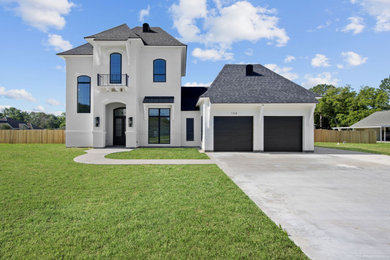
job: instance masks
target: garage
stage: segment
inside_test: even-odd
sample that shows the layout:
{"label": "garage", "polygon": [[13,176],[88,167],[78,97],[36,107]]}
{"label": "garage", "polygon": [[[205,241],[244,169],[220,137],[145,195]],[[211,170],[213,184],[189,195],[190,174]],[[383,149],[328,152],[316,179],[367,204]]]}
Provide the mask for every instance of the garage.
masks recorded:
{"label": "garage", "polygon": [[265,116],[264,119],[264,151],[269,152],[302,152],[302,116]]}
{"label": "garage", "polygon": [[229,117],[219,116],[214,118],[214,151],[253,151],[253,117],[250,116],[246,117]]}

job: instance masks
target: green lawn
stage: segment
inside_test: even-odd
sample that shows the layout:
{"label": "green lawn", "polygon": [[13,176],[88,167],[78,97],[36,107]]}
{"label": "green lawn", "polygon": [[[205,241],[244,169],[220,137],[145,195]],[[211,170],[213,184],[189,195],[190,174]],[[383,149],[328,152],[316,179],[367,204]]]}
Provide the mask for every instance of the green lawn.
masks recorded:
{"label": "green lawn", "polygon": [[62,145],[34,145],[0,144],[0,259],[14,258],[19,259],[87,258],[178,259],[188,258],[205,259],[215,258],[224,259],[250,258],[255,259],[305,259],[306,257],[282,229],[276,226],[216,165],[88,165],[73,162],[74,157],[83,154],[83,149],[67,149]]}
{"label": "green lawn", "polygon": [[110,154],[106,156],[106,158],[115,159],[210,159],[207,155],[199,152],[196,148],[141,148],[130,151],[115,153]]}
{"label": "green lawn", "polygon": [[365,144],[351,143],[344,143],[346,144],[340,143],[341,144],[326,142],[317,142],[316,141],[315,146],[330,148],[333,148],[346,150],[350,150],[363,152],[374,153],[379,154],[390,155],[390,143]]}

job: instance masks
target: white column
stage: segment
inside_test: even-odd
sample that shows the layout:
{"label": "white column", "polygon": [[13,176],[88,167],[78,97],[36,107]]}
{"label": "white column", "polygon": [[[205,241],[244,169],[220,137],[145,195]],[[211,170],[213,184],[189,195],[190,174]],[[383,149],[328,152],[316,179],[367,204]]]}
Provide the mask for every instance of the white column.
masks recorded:
{"label": "white column", "polygon": [[382,141],[382,127],[380,127],[380,136],[379,140]]}

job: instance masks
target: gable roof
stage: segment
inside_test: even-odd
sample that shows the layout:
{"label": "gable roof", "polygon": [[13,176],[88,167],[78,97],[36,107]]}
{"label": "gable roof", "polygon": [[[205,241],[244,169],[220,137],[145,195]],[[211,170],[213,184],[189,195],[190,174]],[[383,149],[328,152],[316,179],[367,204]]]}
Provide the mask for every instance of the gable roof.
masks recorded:
{"label": "gable roof", "polygon": [[[142,40],[145,45],[154,46],[186,46],[161,28],[159,27],[150,27],[149,32],[143,32],[143,27],[137,27],[130,29],[126,23],[104,31],[83,38],[88,39],[92,39],[95,41],[126,41],[131,38],[135,39],[137,38]],[[93,46],[89,43],[87,43],[82,45],[66,51],[56,54],[59,55],[93,55]]]}
{"label": "gable roof", "polygon": [[134,33],[127,25],[128,24],[123,24],[107,30],[106,30],[96,34],[85,37],[86,39],[91,38],[98,41],[125,41],[130,38],[139,38],[139,36]]}
{"label": "gable roof", "polygon": [[224,66],[221,71],[213,82],[208,90],[200,97],[209,97],[211,103],[318,103],[314,93],[259,64],[253,65],[253,73],[247,77],[246,73],[247,65],[228,64]]}
{"label": "gable roof", "polygon": [[387,111],[379,111],[372,114],[368,116],[356,123],[351,126],[351,128],[359,128],[379,126],[385,126],[389,127],[390,125],[390,110],[385,110]]}
{"label": "gable roof", "polygon": [[89,43],[87,43],[80,46],[74,48],[67,51],[61,52],[62,53],[57,53],[57,55],[93,55],[93,46]]}

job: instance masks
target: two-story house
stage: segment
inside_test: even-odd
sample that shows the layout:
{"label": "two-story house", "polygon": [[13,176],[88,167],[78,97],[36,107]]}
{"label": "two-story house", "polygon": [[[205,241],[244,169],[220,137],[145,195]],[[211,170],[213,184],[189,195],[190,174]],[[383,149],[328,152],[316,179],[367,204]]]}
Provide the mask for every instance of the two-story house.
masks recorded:
{"label": "two-story house", "polygon": [[186,73],[187,46],[170,35],[159,27],[149,27],[148,23],[140,27],[130,28],[125,24],[87,37],[86,44],[58,54],[66,60],[66,147],[101,147],[121,145],[131,148],[138,147],[180,147],[184,146],[199,147],[207,151],[314,151],[314,129],[313,112],[317,102],[313,93],[260,65],[226,65],[209,88],[201,87],[181,87],[181,79]]}

